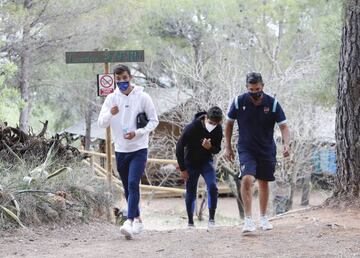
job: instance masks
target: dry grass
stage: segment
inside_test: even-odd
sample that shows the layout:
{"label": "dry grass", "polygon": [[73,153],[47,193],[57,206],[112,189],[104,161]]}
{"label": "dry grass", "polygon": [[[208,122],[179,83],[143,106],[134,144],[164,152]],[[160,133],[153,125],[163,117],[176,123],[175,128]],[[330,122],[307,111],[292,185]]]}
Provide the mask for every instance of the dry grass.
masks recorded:
{"label": "dry grass", "polygon": [[[37,162],[28,162],[14,165],[7,162],[0,162],[0,169],[1,180],[0,185],[0,205],[13,212],[16,216],[25,226],[34,225],[39,225],[45,223],[64,223],[85,222],[94,217],[106,218],[106,212],[105,208],[107,203],[113,203],[114,201],[107,192],[107,188],[106,181],[95,176],[94,172],[88,167],[78,162],[74,161],[65,167],[61,163],[56,160],[51,160],[48,166],[42,167],[44,163],[40,164]],[[15,219],[5,210],[0,210],[0,230],[8,229],[19,226]]]}

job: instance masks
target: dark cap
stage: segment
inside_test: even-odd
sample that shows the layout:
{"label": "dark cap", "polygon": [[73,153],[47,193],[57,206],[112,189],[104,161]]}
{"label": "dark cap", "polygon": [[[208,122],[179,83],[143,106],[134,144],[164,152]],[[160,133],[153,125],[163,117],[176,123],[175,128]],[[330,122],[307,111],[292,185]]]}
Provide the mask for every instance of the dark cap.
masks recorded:
{"label": "dark cap", "polygon": [[253,72],[251,72],[246,75],[246,83],[249,84],[263,83],[263,82],[262,78],[261,73]]}

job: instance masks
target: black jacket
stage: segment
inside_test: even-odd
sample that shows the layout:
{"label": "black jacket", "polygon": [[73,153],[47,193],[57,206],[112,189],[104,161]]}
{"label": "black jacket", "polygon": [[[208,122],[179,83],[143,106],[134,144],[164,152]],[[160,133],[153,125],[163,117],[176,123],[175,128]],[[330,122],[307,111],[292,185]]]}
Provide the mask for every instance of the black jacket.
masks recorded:
{"label": "black jacket", "polygon": [[[195,119],[189,124],[185,127],[180,138],[179,139],[176,146],[176,155],[180,170],[183,171],[187,169],[187,166],[198,167],[202,165],[212,159],[212,155],[220,152],[221,148],[221,143],[223,135],[222,131],[222,127],[220,124],[214,129],[209,133],[206,128],[204,124],[204,120],[206,112],[202,112],[195,115]],[[207,150],[202,146],[202,142],[204,138],[211,138],[212,149]]]}

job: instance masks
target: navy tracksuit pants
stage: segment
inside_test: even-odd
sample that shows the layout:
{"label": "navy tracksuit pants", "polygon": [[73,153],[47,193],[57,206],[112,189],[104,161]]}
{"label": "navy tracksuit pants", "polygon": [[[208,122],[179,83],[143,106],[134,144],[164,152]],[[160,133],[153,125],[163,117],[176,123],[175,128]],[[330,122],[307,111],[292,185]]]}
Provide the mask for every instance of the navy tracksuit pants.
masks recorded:
{"label": "navy tracksuit pants", "polygon": [[124,189],[125,195],[128,205],[128,218],[133,219],[140,216],[139,204],[140,196],[140,192],[139,187],[140,181],[145,169],[147,158],[147,149],[143,149],[133,152],[125,153],[119,152],[115,152],[116,157],[117,169],[121,179]]}
{"label": "navy tracksuit pants", "polygon": [[208,196],[208,208],[215,210],[217,206],[218,192],[216,181],[216,173],[213,165],[213,161],[211,160],[200,166],[195,168],[190,166],[186,167],[189,174],[189,178],[186,184],[186,198],[185,198],[187,213],[192,215],[194,213],[196,197],[197,197],[197,187],[199,176],[202,175],[205,181],[207,186]]}

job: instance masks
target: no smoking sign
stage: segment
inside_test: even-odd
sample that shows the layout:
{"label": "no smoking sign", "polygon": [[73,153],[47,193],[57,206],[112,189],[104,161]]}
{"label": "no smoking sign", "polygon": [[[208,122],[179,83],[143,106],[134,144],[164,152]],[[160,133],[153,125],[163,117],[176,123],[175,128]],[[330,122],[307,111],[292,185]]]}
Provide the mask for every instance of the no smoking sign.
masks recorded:
{"label": "no smoking sign", "polygon": [[114,74],[98,74],[97,77],[98,95],[99,96],[106,96],[113,92],[115,89],[115,83]]}

